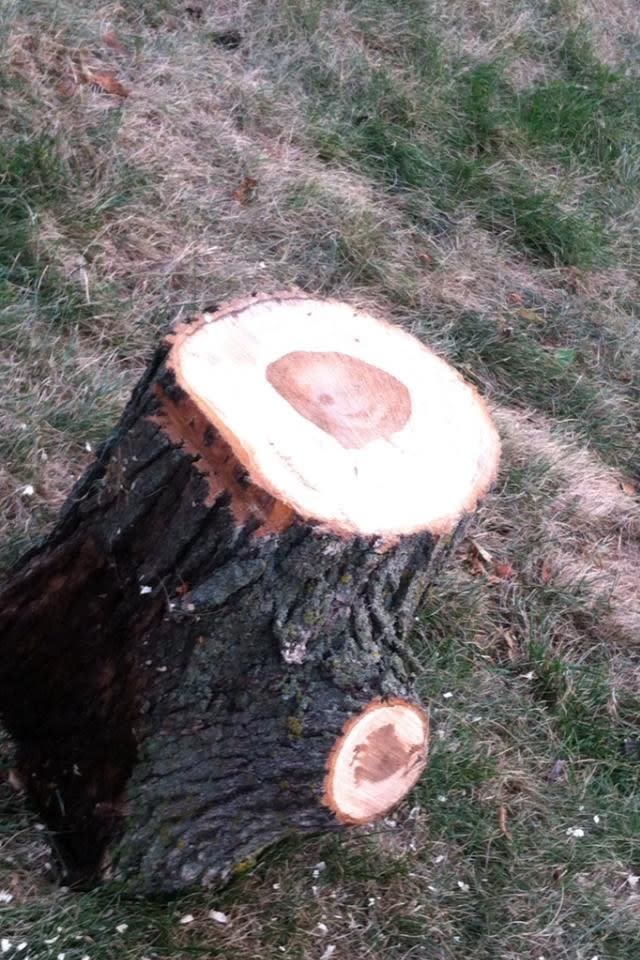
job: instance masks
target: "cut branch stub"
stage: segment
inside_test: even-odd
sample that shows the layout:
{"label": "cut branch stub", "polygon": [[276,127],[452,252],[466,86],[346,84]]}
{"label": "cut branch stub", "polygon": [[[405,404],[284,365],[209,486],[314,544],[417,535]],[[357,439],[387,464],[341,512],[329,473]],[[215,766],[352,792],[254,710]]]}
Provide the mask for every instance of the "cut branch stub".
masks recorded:
{"label": "cut branch stub", "polygon": [[365,823],[379,817],[395,806],[416,783],[425,767],[427,756],[429,723],[427,714],[415,704],[395,698],[384,701],[371,701],[360,714],[349,719],[329,758],[323,801],[342,823]]}
{"label": "cut branch stub", "polygon": [[388,812],[418,780],[427,756],[428,720],[413,691],[414,664],[405,642],[417,605],[496,473],[500,445],[482,399],[450,367],[410,335],[349,306],[293,295],[245,300],[179,325],[158,350],[115,431],[72,492],[53,533],[18,564],[0,595],[0,714],[16,743],[17,774],[46,824],[68,884],[118,876],[134,889],[159,893],[224,882],[245,860],[288,833],[329,830],[374,819]]}

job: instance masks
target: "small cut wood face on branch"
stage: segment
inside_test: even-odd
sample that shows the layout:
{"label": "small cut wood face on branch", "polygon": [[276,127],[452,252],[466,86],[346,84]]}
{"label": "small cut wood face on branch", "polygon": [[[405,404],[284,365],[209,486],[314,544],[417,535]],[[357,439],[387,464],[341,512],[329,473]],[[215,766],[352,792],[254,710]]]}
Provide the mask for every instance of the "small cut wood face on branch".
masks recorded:
{"label": "small cut wood face on branch", "polygon": [[415,704],[396,698],[383,701],[371,701],[360,714],[349,719],[328,760],[323,801],[342,823],[365,823],[375,819],[390,809],[415,785],[426,764],[428,743],[428,718],[424,711]]}
{"label": "small cut wood face on branch", "polygon": [[368,822],[386,813],[417,783],[427,761],[428,715],[414,694],[414,664],[406,642],[417,604],[495,477],[500,445],[482,399],[449,366],[409,334],[348,305],[293,294],[244,300],[180,324],[158,349],[111,438],[73,490],[52,534],[18,564],[0,595],[0,713],[16,744],[17,773],[48,828],[67,883],[86,883],[116,875],[135,891],[164,892],[227,881],[239,864],[290,832],[311,832]]}

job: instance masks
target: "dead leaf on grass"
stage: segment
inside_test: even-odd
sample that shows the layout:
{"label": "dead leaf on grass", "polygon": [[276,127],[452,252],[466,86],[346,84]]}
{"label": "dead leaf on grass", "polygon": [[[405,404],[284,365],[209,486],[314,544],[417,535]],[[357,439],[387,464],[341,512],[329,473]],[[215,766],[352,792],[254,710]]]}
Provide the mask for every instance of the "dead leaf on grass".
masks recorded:
{"label": "dead leaf on grass", "polygon": [[24,790],[25,785],[23,779],[15,767],[9,770],[7,778],[9,784],[14,791],[18,792]]}
{"label": "dead leaf on grass", "polygon": [[101,38],[104,45],[118,54],[122,55],[126,53],[126,50],[115,31],[113,30],[108,30],[103,33]]}
{"label": "dead leaf on grass", "polygon": [[485,576],[487,571],[478,555],[474,554],[471,554],[468,559],[469,559],[469,564],[471,571],[474,576]]}
{"label": "dead leaf on grass", "polygon": [[58,83],[57,83],[55,88],[58,94],[63,97],[68,98],[72,97],[78,89],[78,85],[72,80],[62,80]]}
{"label": "dead leaf on grass", "polygon": [[494,562],[494,572],[496,577],[502,580],[509,580],[515,577],[516,573],[513,567],[508,562]]}
{"label": "dead leaf on grass", "polygon": [[498,823],[501,834],[511,841],[512,835],[507,826],[507,818],[508,814],[507,807],[503,804],[501,804],[498,811]]}
{"label": "dead leaf on grass", "polygon": [[629,480],[624,479],[620,481],[620,487],[623,492],[627,495],[633,497],[637,496],[638,490],[636,485]]}
{"label": "dead leaf on grass", "polygon": [[83,72],[83,78],[86,83],[92,84],[98,87],[104,92],[110,95],[116,96],[124,99],[129,96],[129,91],[118,79],[114,73],[110,71],[101,72],[93,70],[89,68],[85,68]]}
{"label": "dead leaf on grass", "polygon": [[237,188],[233,191],[232,198],[241,204],[245,204],[249,202],[253,199],[258,182],[256,179],[250,176],[246,176]]}
{"label": "dead leaf on grass", "polygon": [[481,560],[486,563],[491,563],[493,558],[491,553],[477,541],[471,538],[469,540],[470,547],[473,552],[478,555]]}
{"label": "dead leaf on grass", "polygon": [[534,310],[526,308],[521,308],[516,311],[516,313],[519,318],[529,322],[540,323],[545,323],[545,317]]}
{"label": "dead leaf on grass", "polygon": [[544,585],[549,584],[553,575],[553,571],[550,562],[543,558],[539,564],[539,576],[540,582]]}
{"label": "dead leaf on grass", "polygon": [[469,538],[466,559],[473,574],[486,576],[488,573],[488,568],[493,562],[493,558],[490,552],[474,539]]}
{"label": "dead leaf on grass", "polygon": [[508,657],[512,663],[516,662],[518,658],[518,654],[517,643],[510,631],[504,631],[503,635],[507,649]]}

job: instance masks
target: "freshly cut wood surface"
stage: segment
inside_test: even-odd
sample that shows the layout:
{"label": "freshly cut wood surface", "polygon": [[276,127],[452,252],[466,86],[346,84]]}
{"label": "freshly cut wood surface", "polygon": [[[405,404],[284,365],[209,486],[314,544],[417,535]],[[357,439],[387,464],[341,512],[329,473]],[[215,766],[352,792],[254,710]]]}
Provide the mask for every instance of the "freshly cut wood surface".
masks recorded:
{"label": "freshly cut wood surface", "polygon": [[407,332],[345,304],[293,295],[232,304],[214,315],[206,314],[177,333],[169,361],[178,381],[202,414],[224,438],[255,484],[292,508],[302,518],[324,522],[333,532],[396,535],[426,530],[437,535],[451,531],[462,513],[471,511],[494,481],[499,455],[499,441],[482,398],[449,365]]}
{"label": "freshly cut wood surface", "polygon": [[360,713],[349,720],[329,759],[324,801],[340,821],[347,823],[362,823],[370,821],[386,813],[416,784],[426,764],[429,726],[427,713],[415,704],[397,698],[386,701],[373,701]]}

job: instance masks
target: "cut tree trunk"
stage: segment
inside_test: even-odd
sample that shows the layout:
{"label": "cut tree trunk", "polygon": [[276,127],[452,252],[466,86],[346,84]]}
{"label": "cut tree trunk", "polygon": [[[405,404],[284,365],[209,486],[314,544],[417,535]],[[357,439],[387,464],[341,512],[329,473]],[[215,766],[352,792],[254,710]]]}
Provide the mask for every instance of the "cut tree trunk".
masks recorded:
{"label": "cut tree trunk", "polygon": [[409,334],[348,306],[293,294],[232,304],[179,325],[158,349],[115,431],[71,493],[53,533],[17,565],[0,596],[0,714],[16,745],[16,777],[47,826],[67,883],[84,884],[115,875],[133,890],[155,893],[223,882],[260,850],[287,834],[329,830],[373,820],[389,811],[416,783],[426,762],[429,717],[413,693],[414,665],[405,640],[422,594],[495,477],[500,445],[482,400],[452,369]]}

